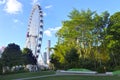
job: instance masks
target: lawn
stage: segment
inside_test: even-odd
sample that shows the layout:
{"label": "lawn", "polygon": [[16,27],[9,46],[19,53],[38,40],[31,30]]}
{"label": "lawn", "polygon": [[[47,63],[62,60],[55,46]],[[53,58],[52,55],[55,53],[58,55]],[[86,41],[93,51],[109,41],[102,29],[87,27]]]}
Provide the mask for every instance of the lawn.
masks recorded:
{"label": "lawn", "polygon": [[[120,80],[120,76],[89,76],[75,75],[65,75],[67,76],[63,75],[59,75],[55,76],[44,77],[32,79],[29,80]],[[31,72],[23,73],[13,74],[7,75],[3,75],[1,76],[0,74],[0,80],[10,80],[22,78],[33,77],[37,76],[41,76],[46,75],[55,74],[55,72],[53,71],[43,71],[39,72]]]}
{"label": "lawn", "polygon": [[69,71],[81,71],[86,72],[90,72],[91,70],[79,68],[74,68],[66,70]]}
{"label": "lawn", "polygon": [[32,79],[30,80],[120,80],[120,76],[85,76],[75,75],[72,75],[68,76],[56,76],[46,77],[42,78]]}
{"label": "lawn", "polygon": [[0,74],[0,80],[9,80],[21,78],[32,77],[45,75],[54,74],[56,72],[52,71],[42,71],[40,72],[33,72],[19,73],[15,74],[3,75],[1,76]]}

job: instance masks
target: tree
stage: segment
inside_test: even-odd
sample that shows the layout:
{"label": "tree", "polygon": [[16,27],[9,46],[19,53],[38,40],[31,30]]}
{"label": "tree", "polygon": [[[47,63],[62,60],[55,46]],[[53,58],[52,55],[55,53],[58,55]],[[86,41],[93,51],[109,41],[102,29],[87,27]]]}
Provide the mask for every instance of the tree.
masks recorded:
{"label": "tree", "polygon": [[[70,62],[70,58],[74,58],[75,59],[75,57],[76,57],[76,59],[79,59],[77,57],[79,57],[78,55],[77,57],[75,55],[77,55],[76,53],[78,53],[76,51],[78,50],[72,48],[75,48],[75,45],[71,43],[71,44],[70,43],[68,44],[68,43],[61,43],[62,44],[56,45],[55,48],[53,48],[54,49],[54,52],[53,55],[51,56],[51,60],[49,61],[54,64],[54,66],[56,69],[65,69],[71,66],[70,65],[73,66],[71,65],[72,64],[72,62],[71,63],[69,63]],[[71,51],[73,51],[71,52]],[[76,54],[74,55],[74,54]],[[75,52],[75,53],[74,52]],[[68,57],[69,56],[69,57]]]}
{"label": "tree", "polygon": [[120,49],[119,51],[120,47],[120,12],[117,12],[113,14],[110,18],[110,24],[108,25],[106,38],[107,46],[108,47],[111,59],[110,61],[110,63],[111,61],[110,66],[120,66],[120,61],[119,63],[120,59]]}
{"label": "tree", "polygon": [[[66,64],[69,59],[65,59],[68,58],[72,55],[73,46],[76,49],[80,60],[83,59],[84,62],[86,59],[86,63],[94,61],[93,63],[95,63],[94,66],[100,66],[96,63],[99,63],[100,65],[104,63],[109,59],[108,56],[109,56],[106,48],[104,47],[106,46],[104,40],[105,40],[106,30],[107,26],[109,22],[109,13],[106,11],[101,14],[103,15],[99,15],[94,11],[92,11],[89,9],[86,11],[83,10],[79,11],[75,9],[68,15],[69,19],[70,20],[63,21],[62,24],[63,24],[61,29],[56,34],[58,38],[58,44],[55,46],[54,55],[57,55],[54,57],[58,57],[55,59],[58,59],[59,63],[65,63],[62,65]],[[67,56],[66,58],[66,55],[69,55],[69,57]],[[75,56],[75,51],[74,54]],[[87,61],[90,60],[92,61]],[[83,63],[82,65],[84,65]],[[70,51],[72,52],[69,52]]]}
{"label": "tree", "polygon": [[75,68],[76,66],[76,69],[79,65],[79,54],[77,53],[77,49],[76,49],[73,47],[66,53],[65,57],[67,64],[65,64],[69,67],[67,68]]}
{"label": "tree", "polygon": [[57,33],[58,38],[63,41],[66,42],[68,41],[68,43],[72,42],[72,43],[76,44],[76,47],[77,45],[79,49],[79,53],[82,57],[86,57],[86,53],[89,53],[90,52],[90,48],[88,51],[88,48],[85,48],[89,46],[89,49],[92,45],[91,40],[92,40],[92,36],[91,32],[94,26],[92,22],[92,17],[95,12],[92,12],[92,11],[88,9],[87,11],[82,10],[81,12],[75,9],[69,14],[71,15],[67,16],[71,19],[69,20],[63,21],[63,26]]}
{"label": "tree", "polygon": [[3,66],[7,66],[11,68],[12,67],[18,65],[22,65],[23,64],[22,61],[21,57],[22,53],[20,49],[19,45],[18,45],[14,43],[9,43],[11,44],[7,44],[9,45],[7,46],[2,54],[2,59],[1,57],[3,64]]}
{"label": "tree", "polygon": [[32,50],[28,48],[24,48],[22,53],[23,53],[24,60],[24,64],[27,64],[25,65],[29,64],[36,65],[37,64],[37,60],[35,56],[33,55]]}
{"label": "tree", "polygon": [[52,63],[54,67],[54,69],[61,69],[61,63],[59,62],[59,58],[54,54],[52,54],[50,58],[50,63]]}
{"label": "tree", "polygon": [[2,73],[2,61],[0,57],[0,76]]}

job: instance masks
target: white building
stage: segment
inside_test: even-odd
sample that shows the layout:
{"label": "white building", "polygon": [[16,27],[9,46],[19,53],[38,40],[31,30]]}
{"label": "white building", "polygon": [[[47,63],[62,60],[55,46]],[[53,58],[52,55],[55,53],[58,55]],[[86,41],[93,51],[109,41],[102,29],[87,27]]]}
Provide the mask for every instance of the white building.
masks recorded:
{"label": "white building", "polygon": [[0,59],[2,55],[2,54],[5,49],[5,47],[1,47],[0,50]]}

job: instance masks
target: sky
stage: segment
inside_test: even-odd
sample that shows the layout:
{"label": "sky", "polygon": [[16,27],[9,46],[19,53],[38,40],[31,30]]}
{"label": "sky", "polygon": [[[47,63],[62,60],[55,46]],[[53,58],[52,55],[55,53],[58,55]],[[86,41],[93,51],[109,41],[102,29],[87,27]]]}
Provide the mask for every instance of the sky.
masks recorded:
{"label": "sky", "polygon": [[22,50],[25,46],[26,37],[27,31],[28,26],[29,18],[33,5],[37,4],[41,4],[40,5],[44,14],[43,21],[44,19],[44,30],[43,39],[42,43],[41,52],[44,52],[46,47],[47,47],[48,40],[51,40],[51,48],[52,46],[53,48],[57,41],[57,36],[56,38],[55,34],[62,26],[62,21],[67,20],[69,20],[68,16],[69,14],[74,8],[80,11],[80,10],[84,10],[91,9],[92,11],[96,11],[97,13],[101,13],[105,11],[108,11],[111,15],[115,13],[116,12],[120,11],[120,0],[0,0],[0,47],[5,46],[6,46],[10,43],[14,43],[19,44]]}

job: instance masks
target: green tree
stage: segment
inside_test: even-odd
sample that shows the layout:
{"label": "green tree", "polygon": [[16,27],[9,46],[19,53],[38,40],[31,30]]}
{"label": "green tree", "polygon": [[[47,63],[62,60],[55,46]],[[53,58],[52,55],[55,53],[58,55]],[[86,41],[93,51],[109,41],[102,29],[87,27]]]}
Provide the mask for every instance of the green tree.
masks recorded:
{"label": "green tree", "polygon": [[77,53],[77,49],[75,49],[74,47],[72,48],[67,52],[65,56],[66,61],[67,65],[66,63],[67,67],[68,68],[76,68],[74,67],[78,68],[79,64],[79,54]]}
{"label": "green tree", "polygon": [[[71,49],[72,51],[73,47],[76,49],[79,57],[79,63],[82,64],[78,66],[80,66],[84,65],[93,61],[94,64],[91,65],[89,63],[87,66],[89,65],[91,66],[94,65],[96,67],[101,65],[107,62],[109,58],[109,57],[106,46],[105,41],[106,29],[108,25],[109,21],[109,13],[106,11],[99,15],[94,11],[92,11],[89,9],[86,11],[83,10],[79,11],[75,9],[68,15],[69,19],[70,20],[63,21],[62,24],[62,28],[58,31],[56,35],[57,35],[58,39],[58,43],[55,47],[54,54],[58,59],[60,63],[62,63],[66,64],[68,59],[65,58],[69,58],[72,54],[73,56]],[[86,62],[85,64],[81,62],[82,61]],[[66,57],[66,55],[69,55],[69,57]],[[100,65],[97,64],[99,63]],[[75,56],[75,53],[74,54]]]}
{"label": "green tree", "polygon": [[50,63],[52,63],[54,67],[54,69],[61,69],[61,63],[59,61],[59,57],[58,57],[54,54],[52,54],[50,58]]}
{"label": "green tree", "polygon": [[2,73],[2,61],[0,57],[0,76]]}
{"label": "green tree", "polygon": [[37,60],[35,56],[33,55],[32,50],[28,48],[24,48],[22,52],[23,54],[24,63],[25,65],[29,64],[36,65],[37,64]]}
{"label": "green tree", "polygon": [[82,57],[86,57],[86,56],[90,51],[90,49],[88,51],[88,46],[89,48],[91,47],[92,43],[91,44],[92,36],[91,32],[94,26],[93,25],[92,21],[92,17],[95,12],[92,12],[92,11],[88,9],[87,11],[82,10],[81,12],[75,9],[69,14],[71,15],[67,16],[71,19],[69,20],[63,21],[63,26],[57,33],[58,38],[59,36],[59,41],[63,42],[62,41],[70,43],[71,42],[75,44],[76,44],[76,47],[77,45],[80,51],[79,52]]}
{"label": "green tree", "polygon": [[[71,55],[74,55],[74,54],[77,55],[76,53],[74,53],[75,51],[73,51],[75,49],[71,50],[72,48],[75,48],[75,45],[71,43],[71,44],[70,43],[68,44],[68,43],[61,43],[61,44],[59,43],[60,44],[55,46],[53,55],[51,56],[51,61],[50,62],[54,64],[54,66],[56,69],[65,69],[69,67],[69,65],[71,65],[71,63],[69,63],[70,59],[69,57],[74,57],[75,58],[74,56]],[[76,59],[79,59],[77,57],[79,57],[79,56],[76,57]],[[69,59],[69,61],[67,61]],[[66,56],[69,56],[69,57]],[[65,58],[68,58],[68,59]],[[74,47],[73,47],[74,46]],[[72,51],[72,52],[71,51]]]}
{"label": "green tree", "polygon": [[110,24],[108,25],[106,39],[107,43],[107,47],[108,47],[111,59],[110,61],[110,63],[111,61],[110,66],[120,66],[120,61],[119,63],[120,59],[120,49],[119,51],[120,47],[120,12],[117,12],[113,14],[110,18]]}
{"label": "green tree", "polygon": [[22,53],[20,49],[19,45],[13,43],[9,43],[11,44],[7,44],[9,45],[7,46],[2,54],[2,59],[1,57],[3,64],[3,66],[7,66],[11,68],[12,66],[21,65],[23,64],[22,59],[21,60]]}

